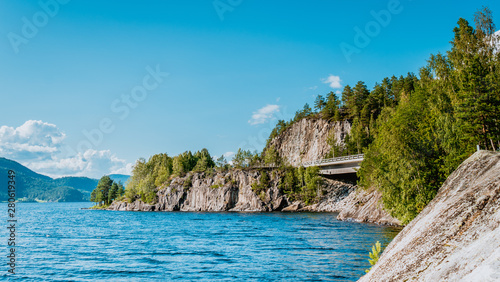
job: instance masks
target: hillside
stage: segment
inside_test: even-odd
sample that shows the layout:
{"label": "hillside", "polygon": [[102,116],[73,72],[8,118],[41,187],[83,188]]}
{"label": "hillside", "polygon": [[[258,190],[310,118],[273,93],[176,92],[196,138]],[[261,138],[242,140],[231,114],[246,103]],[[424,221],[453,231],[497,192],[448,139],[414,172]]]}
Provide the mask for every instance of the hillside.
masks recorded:
{"label": "hillside", "polygon": [[[22,165],[15,161],[4,158],[0,158],[0,175],[7,176],[10,169],[16,171],[16,198],[25,201],[37,201],[60,202],[69,202],[88,201],[92,190],[97,186],[98,180],[85,177],[66,177],[54,179],[50,177],[37,173]],[[7,181],[0,181],[0,201],[7,201]],[[113,176],[122,181],[127,179],[130,176],[122,175]]]}

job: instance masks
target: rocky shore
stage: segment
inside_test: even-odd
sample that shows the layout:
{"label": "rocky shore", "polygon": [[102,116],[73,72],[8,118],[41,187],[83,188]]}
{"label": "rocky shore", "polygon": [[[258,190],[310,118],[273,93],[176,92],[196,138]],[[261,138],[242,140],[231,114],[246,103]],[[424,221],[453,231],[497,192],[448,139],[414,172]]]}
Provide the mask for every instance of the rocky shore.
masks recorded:
{"label": "rocky shore", "polygon": [[460,165],[458,169],[450,175],[438,192],[436,196],[412,222],[402,230],[386,248],[378,262],[367,275],[363,276],[359,281],[500,281],[500,152],[478,151]]}
{"label": "rocky shore", "polygon": [[[252,190],[252,183],[257,182],[261,174],[259,170],[240,170],[225,172],[220,172],[210,175],[203,173],[190,173],[187,177],[176,178],[167,186],[158,187],[157,197],[158,201],[154,204],[148,204],[138,200],[131,203],[115,201],[108,209],[126,211],[206,211],[217,212],[221,211],[264,212],[276,211],[293,212],[307,211],[312,212],[332,212],[339,213],[338,219],[393,225],[400,225],[399,221],[383,210],[379,203],[380,195],[377,191],[363,191],[351,183],[325,179],[320,191],[321,196],[316,204],[310,205],[300,201],[292,201],[278,186],[278,176],[269,170],[270,180],[269,187],[262,192],[257,193]],[[321,119],[303,119],[290,127],[280,135],[271,140],[270,145],[276,149],[281,158],[291,165],[298,166],[303,162],[315,160],[324,158],[331,148],[327,141],[333,134],[339,145],[343,143],[345,137],[350,131],[351,126],[349,122],[333,122]]]}
{"label": "rocky shore", "polygon": [[116,201],[107,209],[121,211],[195,211],[218,212],[226,211],[243,212],[269,212],[273,211],[294,212],[330,212],[339,213],[338,218],[342,220],[349,220],[391,225],[400,225],[399,221],[391,217],[378,203],[380,196],[376,191],[363,191],[353,184],[329,179],[325,179],[320,191],[322,195],[317,204],[307,205],[301,201],[290,201],[288,196],[279,188],[277,175],[269,172],[271,176],[269,188],[258,194],[253,191],[251,185],[258,180],[261,174],[260,170],[235,170],[208,176],[204,173],[194,173],[182,178],[175,178],[169,186],[161,187],[157,193],[158,201],[154,204],[147,204],[140,200],[130,203],[123,201]]}

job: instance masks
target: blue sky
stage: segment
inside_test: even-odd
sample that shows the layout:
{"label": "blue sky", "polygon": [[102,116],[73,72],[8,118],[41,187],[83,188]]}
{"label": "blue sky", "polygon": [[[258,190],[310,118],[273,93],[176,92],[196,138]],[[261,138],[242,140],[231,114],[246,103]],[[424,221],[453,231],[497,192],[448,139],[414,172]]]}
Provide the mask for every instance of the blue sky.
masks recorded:
{"label": "blue sky", "polygon": [[[128,1],[62,0],[22,1],[7,0],[0,3],[0,59],[2,63],[0,70],[2,113],[0,117],[0,156],[16,160],[39,172],[53,176],[80,175],[96,177],[113,172],[127,173],[137,158],[165,152],[173,156],[186,150],[198,150],[205,147],[214,155],[229,154],[240,147],[261,150],[276,118],[290,119],[305,102],[312,104],[314,97],[363,80],[370,88],[384,77],[415,72],[424,65],[430,54],[448,50],[453,28],[460,16],[472,22],[474,12],[484,5],[490,7],[494,17],[500,14],[500,4],[496,1],[287,1],[210,0],[200,1]],[[356,48],[356,53],[346,56],[341,47]],[[356,42],[357,30],[362,30],[367,37]]]}

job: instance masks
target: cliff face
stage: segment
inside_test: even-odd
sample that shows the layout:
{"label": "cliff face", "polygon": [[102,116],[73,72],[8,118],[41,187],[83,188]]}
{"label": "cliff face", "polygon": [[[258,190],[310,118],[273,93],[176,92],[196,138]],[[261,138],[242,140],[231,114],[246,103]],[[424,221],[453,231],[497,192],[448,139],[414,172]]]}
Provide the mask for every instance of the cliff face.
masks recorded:
{"label": "cliff face", "polygon": [[[288,196],[279,187],[280,171],[268,172],[271,179],[268,187],[261,192],[252,191],[252,184],[259,181],[262,172],[256,170],[237,170],[224,173],[218,173],[212,176],[207,176],[203,173],[196,173],[191,176],[180,178],[175,178],[170,185],[160,188],[157,193],[158,197],[157,203],[153,205],[147,204],[138,199],[131,203],[116,201],[107,209],[125,211],[203,211],[214,212],[231,211],[254,212],[282,211],[293,212],[330,212],[339,213],[336,219],[392,225],[400,225],[399,221],[389,216],[378,203],[380,196],[376,191],[369,192],[357,191],[357,185],[334,180],[325,179],[320,189],[321,195],[316,204],[308,205],[301,201],[290,201]],[[187,185],[189,181],[191,178],[191,184]]]}
{"label": "cliff face", "polygon": [[[279,187],[280,172],[268,173],[271,178],[268,187],[258,194],[252,190],[251,184],[260,180],[261,172],[257,170],[234,170],[224,173],[219,172],[209,176],[204,173],[195,173],[190,176],[182,178],[176,178],[167,186],[157,188],[158,201],[153,206],[136,199],[133,203],[115,201],[108,209],[115,210],[142,211],[291,211],[334,212],[339,213],[338,219],[394,225],[398,225],[399,221],[389,216],[378,203],[379,195],[375,192],[367,193],[363,191],[356,192],[356,185],[327,179],[324,179],[321,196],[316,204],[306,206],[305,202],[297,201],[292,203]],[[331,150],[327,142],[329,136],[333,133],[338,143],[342,143],[345,137],[350,132],[350,124],[346,122],[330,122],[320,119],[304,119],[291,126],[280,135],[271,141],[278,153],[294,166],[299,166],[302,162],[321,159]]]}
{"label": "cliff face", "polygon": [[299,166],[303,162],[321,159],[330,152],[330,147],[327,142],[330,132],[333,132],[338,143],[343,142],[345,136],[350,132],[351,128],[350,123],[346,121],[340,122],[331,122],[321,119],[302,119],[286,129],[283,133],[276,137],[270,142],[270,146],[274,145],[275,148],[281,157],[287,160],[288,163],[293,166]]}
{"label": "cliff face", "polygon": [[394,240],[390,243],[377,263],[369,273],[361,278],[359,281],[500,281],[500,153],[478,151],[463,163],[451,174],[440,189],[437,195],[411,223],[400,232]]}
{"label": "cliff face", "polygon": [[[356,185],[325,179],[324,183],[321,188],[322,195],[317,204],[306,206],[302,201],[291,202],[279,187],[279,172],[268,173],[271,179],[268,187],[257,194],[251,187],[252,183],[257,182],[261,176],[261,172],[256,170],[237,170],[224,173],[219,173],[209,177],[202,173],[197,173],[187,177],[174,179],[169,186],[161,187],[157,193],[158,199],[156,204],[150,205],[138,200],[131,203],[114,201],[108,209],[112,210],[133,211],[235,211],[256,212],[279,211],[340,212],[344,205],[342,201],[355,189]],[[191,186],[183,184],[191,178]]]}
{"label": "cliff face", "polygon": [[[271,180],[268,189],[258,195],[252,190],[251,184],[259,180],[260,172],[255,170],[251,171],[236,170],[224,173],[218,173],[212,176],[208,176],[204,173],[198,173],[182,178],[175,178],[169,186],[160,188],[157,193],[159,202],[154,205],[149,205],[137,200],[131,203],[123,202],[114,202],[108,209],[117,210],[144,211],[278,211],[289,204],[287,199],[277,186],[276,177]],[[190,185],[183,184],[190,180],[192,181]]]}

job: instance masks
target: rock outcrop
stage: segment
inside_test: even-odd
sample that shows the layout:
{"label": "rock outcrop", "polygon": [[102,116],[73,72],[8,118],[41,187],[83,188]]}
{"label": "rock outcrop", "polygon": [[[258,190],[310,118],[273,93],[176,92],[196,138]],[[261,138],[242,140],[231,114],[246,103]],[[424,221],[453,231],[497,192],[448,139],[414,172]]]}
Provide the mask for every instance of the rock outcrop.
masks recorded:
{"label": "rock outcrop", "polygon": [[315,119],[305,118],[295,123],[285,130],[283,133],[271,140],[269,146],[274,146],[280,157],[286,160],[291,166],[299,166],[304,162],[321,159],[325,157],[329,153],[331,148],[327,141],[330,135],[334,134],[338,144],[342,143],[345,137],[351,131],[351,125],[348,121],[336,122],[332,122],[321,119]]}
{"label": "rock outcrop", "polygon": [[[261,172],[257,170],[232,170],[228,172],[221,172],[210,175],[203,173],[195,173],[183,178],[176,178],[167,186],[159,187],[157,194],[158,201],[153,205],[147,204],[138,199],[131,203],[115,201],[108,209],[115,210],[142,211],[242,211],[249,212],[282,211],[339,212],[339,219],[395,225],[400,224],[397,220],[389,216],[378,203],[380,195],[375,192],[367,193],[362,191],[354,193],[356,186],[348,183],[326,179],[321,189],[321,196],[316,204],[308,205],[301,201],[293,201],[279,188],[279,171],[269,172],[272,176],[269,185],[262,191],[254,192],[251,185],[259,180]],[[332,122],[321,119],[306,118],[294,123],[278,136],[271,140],[270,144],[289,165],[298,166],[305,162],[324,158],[331,150],[328,140],[333,133],[338,144],[342,144],[351,127],[349,121],[337,122]]]}
{"label": "rock outcrop", "polygon": [[237,170],[224,173],[217,173],[212,176],[208,176],[204,173],[197,173],[191,174],[183,178],[176,178],[166,187],[161,187],[157,193],[158,197],[158,202],[154,205],[148,205],[139,200],[130,203],[114,201],[108,209],[115,210],[144,211],[251,211],[255,212],[260,211],[278,211],[289,204],[286,198],[277,186],[276,176],[270,182],[270,187],[258,195],[253,191],[251,185],[258,180],[260,176],[260,172],[256,170]]}
{"label": "rock outcrop", "polygon": [[157,193],[158,201],[153,205],[145,203],[140,200],[136,200],[131,203],[120,201],[114,201],[108,210],[133,211],[205,211],[212,212],[231,211],[254,212],[279,211],[290,212],[328,212],[339,213],[338,219],[392,225],[398,225],[399,221],[389,216],[377,202],[380,196],[373,192],[369,193],[357,192],[357,185],[334,180],[326,179],[320,189],[321,196],[316,204],[308,205],[302,201],[291,201],[288,196],[279,188],[279,172],[267,172],[271,176],[269,187],[259,192],[255,192],[252,188],[252,184],[259,181],[262,173],[257,170],[236,170],[208,176],[204,173],[196,173],[183,178],[175,178],[170,185],[161,187]]}
{"label": "rock outcrop", "polygon": [[401,226],[401,221],[391,216],[388,212],[384,210],[381,201],[382,194],[376,189],[369,190],[358,189],[337,204],[337,207],[339,214],[336,219],[343,220],[348,220],[366,223],[375,223],[384,225]]}
{"label": "rock outcrop", "polygon": [[500,153],[484,151],[479,151],[461,164],[457,170],[450,175],[438,192],[436,196],[412,222],[402,230],[384,251],[378,262],[367,275],[363,276],[359,281],[500,281]]}

